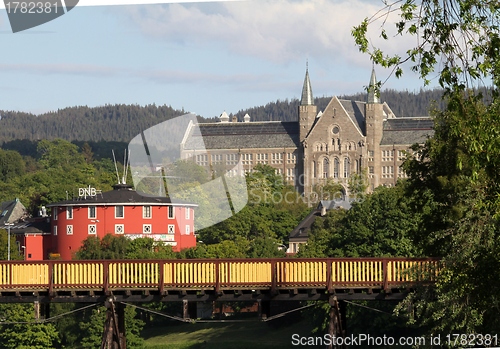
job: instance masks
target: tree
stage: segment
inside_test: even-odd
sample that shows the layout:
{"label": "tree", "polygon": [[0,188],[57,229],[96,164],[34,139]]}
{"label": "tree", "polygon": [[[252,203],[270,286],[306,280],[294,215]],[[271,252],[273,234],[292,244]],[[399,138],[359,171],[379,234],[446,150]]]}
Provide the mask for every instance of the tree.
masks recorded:
{"label": "tree", "polygon": [[111,234],[107,234],[101,239],[98,237],[89,237],[82,242],[82,245],[76,254],[76,259],[84,260],[101,259],[164,259],[175,258],[175,254],[170,246],[166,245],[162,242],[155,241],[151,238],[139,238],[132,240],[124,236],[116,236]]}
{"label": "tree", "polygon": [[375,257],[392,256],[411,257],[420,255],[420,251],[416,248],[413,242],[414,231],[418,230],[421,220],[421,215],[413,211],[406,198],[403,185],[390,188],[379,187],[371,194],[366,196],[365,200],[358,202],[354,202],[352,207],[349,211],[339,210],[330,210],[324,219],[318,220],[314,223],[311,229],[311,238],[299,255],[306,257]]}
{"label": "tree", "polygon": [[[409,62],[413,64],[411,69],[419,74],[427,85],[430,81],[429,75],[438,69],[439,82],[442,87],[462,90],[480,80],[492,81],[494,86],[500,86],[500,3],[496,1],[480,0],[446,0],[442,1],[424,0],[387,1],[384,7],[370,18],[366,18],[361,24],[353,28],[352,33],[356,43],[361,51],[369,54],[373,62],[384,67],[393,68],[397,78],[403,74],[402,64]],[[385,52],[377,46],[370,47],[371,38],[368,34],[369,27],[380,21],[381,23],[379,35],[383,40],[395,40],[394,36],[404,36],[404,45],[415,41],[414,47],[408,47],[405,56]],[[394,19],[395,15],[397,19],[393,30],[387,27]],[[408,36],[416,39],[410,41]]]}
{"label": "tree", "polygon": [[[106,317],[106,308],[102,306],[96,309],[93,309],[92,313],[87,321],[81,321],[79,325],[82,335],[80,346],[84,349],[92,349],[101,347],[103,330]],[[125,332],[127,348],[134,349],[142,349],[144,344],[143,339],[139,336],[145,323],[141,320],[136,318],[136,310],[132,307],[126,306],[124,311],[125,317]]]}
{"label": "tree", "polygon": [[6,150],[0,149],[0,181],[7,181],[11,179],[24,174],[25,172],[25,165],[24,161],[19,153],[15,151],[10,150]]}
{"label": "tree", "polygon": [[[361,51],[368,52],[375,63],[394,68],[396,76],[401,76],[403,62],[410,61],[414,63],[413,69],[428,83],[430,74],[437,70],[439,82],[446,90],[446,110],[435,113],[435,134],[424,146],[413,148],[416,155],[405,163],[405,170],[410,175],[407,195],[411,196],[414,210],[422,214],[422,224],[414,239],[425,254],[442,256],[444,268],[440,273],[432,296],[426,291],[416,293],[414,298],[406,299],[417,315],[415,319],[427,324],[434,333],[498,333],[500,328],[495,318],[499,304],[496,296],[500,291],[500,242],[499,229],[500,207],[499,156],[500,126],[497,120],[499,115],[500,59],[500,40],[499,35],[500,3],[496,1],[466,0],[423,1],[419,4],[414,0],[406,0],[397,7],[395,3],[388,4],[382,11],[353,29],[354,38]],[[388,20],[394,9],[401,18],[396,24],[396,34],[419,37],[418,43],[407,50],[406,57],[385,53],[379,48],[369,48],[367,34],[369,25],[378,19]],[[470,89],[484,81],[492,82],[491,92],[487,100],[479,89]],[[389,36],[382,25],[381,35],[387,41]]]}
{"label": "tree", "polygon": [[0,324],[0,347],[7,349],[41,349],[56,348],[59,342],[58,334],[54,324],[48,323],[36,323],[33,316],[33,306],[29,304],[23,304],[15,303],[13,304],[4,304],[0,305],[0,322],[6,322],[6,324]]}
{"label": "tree", "polygon": [[[0,229],[0,260],[7,260],[8,256],[8,231],[4,229]],[[21,255],[14,235],[12,234],[11,233],[10,240],[10,256],[11,260],[21,260],[23,259]]]}

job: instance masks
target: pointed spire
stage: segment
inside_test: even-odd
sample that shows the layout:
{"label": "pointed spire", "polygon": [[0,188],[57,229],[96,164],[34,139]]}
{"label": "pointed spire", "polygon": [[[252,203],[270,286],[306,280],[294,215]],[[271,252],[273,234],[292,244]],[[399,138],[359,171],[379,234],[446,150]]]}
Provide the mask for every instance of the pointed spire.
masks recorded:
{"label": "pointed spire", "polygon": [[306,73],[304,81],[300,105],[314,105],[314,101],[312,91],[308,70],[308,62],[306,62]]}
{"label": "pointed spire", "polygon": [[376,88],[377,84],[377,80],[376,78],[374,66],[372,64],[372,69],[370,81],[368,89],[367,103],[372,104],[376,104],[380,103],[379,92]]}

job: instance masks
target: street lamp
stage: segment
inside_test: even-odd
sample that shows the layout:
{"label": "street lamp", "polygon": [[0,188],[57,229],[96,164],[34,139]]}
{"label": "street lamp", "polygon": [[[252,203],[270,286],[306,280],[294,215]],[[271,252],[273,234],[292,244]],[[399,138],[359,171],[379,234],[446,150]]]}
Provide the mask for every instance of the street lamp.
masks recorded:
{"label": "street lamp", "polygon": [[10,261],[10,230],[12,225],[13,227],[14,223],[4,223],[5,226],[7,226],[8,234],[8,261]]}

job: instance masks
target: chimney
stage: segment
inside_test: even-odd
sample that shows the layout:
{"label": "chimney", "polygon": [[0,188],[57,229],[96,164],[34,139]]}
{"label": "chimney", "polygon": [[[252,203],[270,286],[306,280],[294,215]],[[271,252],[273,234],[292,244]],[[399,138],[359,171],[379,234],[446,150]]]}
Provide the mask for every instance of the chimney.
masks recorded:
{"label": "chimney", "polygon": [[233,115],[232,120],[233,123],[238,122],[237,118],[238,117],[234,116]]}
{"label": "chimney", "polygon": [[248,113],[246,115],[245,113],[244,119],[243,117],[245,123],[250,122],[250,117]]}

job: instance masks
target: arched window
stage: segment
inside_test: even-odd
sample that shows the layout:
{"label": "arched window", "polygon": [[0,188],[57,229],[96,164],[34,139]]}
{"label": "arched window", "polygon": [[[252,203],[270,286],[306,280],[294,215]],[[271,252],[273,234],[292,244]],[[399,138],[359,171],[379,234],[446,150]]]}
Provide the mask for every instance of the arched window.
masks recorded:
{"label": "arched window", "polygon": [[325,157],[323,161],[323,178],[328,178],[329,176],[329,163],[328,158]]}
{"label": "arched window", "polygon": [[344,160],[344,178],[348,178],[350,175],[350,162],[349,158],[346,157]]}
{"label": "arched window", "polygon": [[335,178],[339,178],[339,162],[338,158],[335,158],[334,161],[334,173],[333,177]]}

